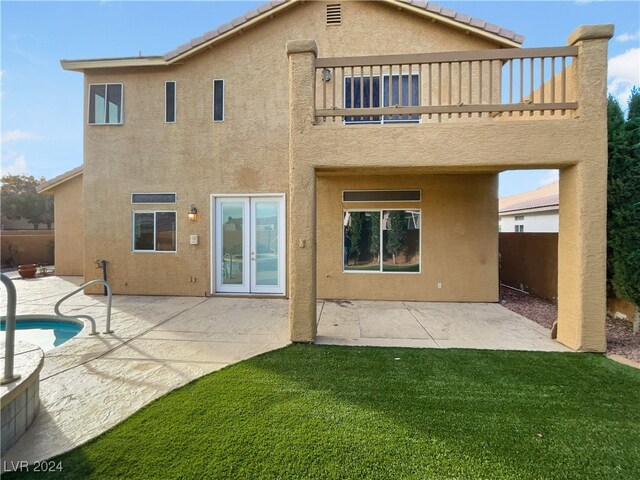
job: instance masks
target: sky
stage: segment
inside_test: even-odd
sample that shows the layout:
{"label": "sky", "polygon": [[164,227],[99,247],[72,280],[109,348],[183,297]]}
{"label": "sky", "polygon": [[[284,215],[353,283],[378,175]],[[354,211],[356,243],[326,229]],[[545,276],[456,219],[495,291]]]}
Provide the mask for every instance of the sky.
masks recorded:
{"label": "sky", "polygon": [[[83,79],[81,73],[63,71],[59,63],[60,59],[75,59],[163,54],[253,8],[263,2],[233,1],[45,1],[37,2],[0,0],[0,124],[1,142],[0,165],[2,174],[24,174],[50,178],[82,164]],[[609,91],[625,104],[632,85],[640,85],[640,1],[561,1],[440,1],[436,3],[508,28],[526,36],[524,47],[563,46],[572,29],[584,24],[613,23],[617,32],[609,44]],[[507,171],[500,176],[500,197],[534,189],[559,178],[556,170]]]}

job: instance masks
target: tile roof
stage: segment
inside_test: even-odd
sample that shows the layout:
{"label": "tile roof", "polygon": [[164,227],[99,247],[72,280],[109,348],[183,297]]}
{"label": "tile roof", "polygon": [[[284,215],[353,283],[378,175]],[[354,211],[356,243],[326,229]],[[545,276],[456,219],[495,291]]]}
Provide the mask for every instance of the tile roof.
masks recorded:
{"label": "tile roof", "polygon": [[[234,29],[287,3],[291,4],[298,3],[299,0],[275,0],[261,5],[254,9],[188,42],[165,54],[163,59],[170,61]],[[452,20],[458,23],[479,29],[519,44],[524,41],[524,37],[512,31],[456,11],[424,0],[391,0],[399,3],[403,3]]]}
{"label": "tile roof", "polygon": [[421,8],[433,13],[448,17],[462,24],[469,25],[481,29],[517,43],[522,44],[524,40],[524,36],[481,19],[474,18],[470,16],[442,6],[423,0],[397,0],[398,2],[409,4],[416,7]]}
{"label": "tile roof", "polygon": [[38,185],[36,189],[39,194],[54,187],[62,183],[83,173],[83,165],[79,166]]}
{"label": "tile roof", "polygon": [[502,198],[499,201],[499,213],[504,213],[537,208],[542,208],[546,207],[559,206],[559,182],[552,183],[531,191]]}

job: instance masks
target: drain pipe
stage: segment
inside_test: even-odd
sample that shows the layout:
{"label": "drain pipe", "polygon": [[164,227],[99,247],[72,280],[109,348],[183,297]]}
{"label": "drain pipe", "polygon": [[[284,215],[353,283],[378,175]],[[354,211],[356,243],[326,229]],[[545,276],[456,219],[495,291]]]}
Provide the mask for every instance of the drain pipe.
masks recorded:
{"label": "drain pipe", "polygon": [[[100,262],[103,272],[103,279],[106,283],[108,281],[107,276],[107,269],[106,264],[107,266],[107,261],[104,259],[103,258]],[[104,287],[104,296],[107,296],[108,294],[108,290],[106,284]]]}
{"label": "drain pipe", "polygon": [[0,278],[7,291],[7,313],[5,322],[6,324],[5,351],[4,368],[4,374],[0,381],[2,385],[13,382],[19,379],[21,375],[15,375],[13,370],[14,366],[15,341],[16,315],[16,290],[13,282],[6,274],[0,274]]}

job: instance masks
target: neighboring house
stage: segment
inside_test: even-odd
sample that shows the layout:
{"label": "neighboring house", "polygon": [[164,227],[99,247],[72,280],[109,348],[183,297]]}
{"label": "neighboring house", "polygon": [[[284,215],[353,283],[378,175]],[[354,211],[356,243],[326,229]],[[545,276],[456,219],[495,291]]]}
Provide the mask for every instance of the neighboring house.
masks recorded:
{"label": "neighboring house", "polygon": [[506,197],[500,198],[499,203],[499,232],[553,233],[557,233],[559,228],[559,182],[554,182],[534,190]]}
{"label": "neighboring house", "polygon": [[[561,241],[559,341],[580,350],[604,349],[604,264],[606,161],[606,80],[607,42],[614,32],[611,25],[578,27],[565,47],[519,49],[523,38],[513,32],[454,11],[418,1],[385,0],[374,2],[271,2],[162,56],[62,61],[63,68],[85,74],[83,201],[56,203],[56,212],[67,209],[84,221],[84,280],[102,277],[94,262],[107,259],[108,276],[115,293],[173,295],[256,295],[288,297],[291,340],[304,342],[316,339],[316,298],[498,302],[498,172],[514,168],[559,168],[566,218]],[[82,257],[79,245],[56,243]],[[64,192],[64,181],[49,192]]]}
{"label": "neighboring house", "polygon": [[83,167],[81,166],[60,175],[38,186],[38,193],[54,196],[55,245],[54,262],[56,275],[82,275],[84,271],[84,223]]}

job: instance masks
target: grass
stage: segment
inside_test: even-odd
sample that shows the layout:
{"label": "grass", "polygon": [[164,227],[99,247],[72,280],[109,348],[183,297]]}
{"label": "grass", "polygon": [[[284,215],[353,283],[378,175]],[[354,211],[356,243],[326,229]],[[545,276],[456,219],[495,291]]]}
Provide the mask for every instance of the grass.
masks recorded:
{"label": "grass", "polygon": [[36,475],[32,478],[108,479],[117,478],[381,478],[515,478],[638,479],[640,470],[640,371],[614,363],[601,355],[460,350],[442,350],[295,345],[251,359],[206,376],[157,400],[100,437],[55,459],[63,462],[64,474]]}

